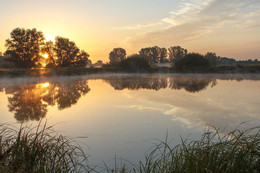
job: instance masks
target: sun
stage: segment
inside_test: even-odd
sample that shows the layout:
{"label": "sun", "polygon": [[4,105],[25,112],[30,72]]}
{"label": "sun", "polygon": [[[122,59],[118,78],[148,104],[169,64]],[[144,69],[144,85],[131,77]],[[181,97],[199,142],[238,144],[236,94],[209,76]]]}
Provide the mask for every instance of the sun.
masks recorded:
{"label": "sun", "polygon": [[42,86],[43,87],[49,87],[50,83],[49,85],[49,82],[45,82],[47,83],[43,83]]}
{"label": "sun", "polygon": [[48,54],[43,54],[42,56],[46,59],[49,57]]}

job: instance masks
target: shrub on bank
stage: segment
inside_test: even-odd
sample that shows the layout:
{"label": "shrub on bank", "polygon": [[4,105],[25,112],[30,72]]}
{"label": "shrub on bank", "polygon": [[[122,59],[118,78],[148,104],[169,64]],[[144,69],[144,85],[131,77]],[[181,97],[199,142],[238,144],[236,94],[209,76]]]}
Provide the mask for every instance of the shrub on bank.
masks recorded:
{"label": "shrub on bank", "polygon": [[147,69],[151,67],[150,66],[149,60],[145,57],[141,55],[133,55],[121,61],[119,65],[122,69],[123,70],[129,72],[143,72],[147,70]]}
{"label": "shrub on bank", "polygon": [[190,53],[184,57],[177,60],[176,61],[174,64],[174,67],[173,67],[176,72],[204,72],[208,70],[211,65],[208,59],[206,59],[203,55],[196,53]]}

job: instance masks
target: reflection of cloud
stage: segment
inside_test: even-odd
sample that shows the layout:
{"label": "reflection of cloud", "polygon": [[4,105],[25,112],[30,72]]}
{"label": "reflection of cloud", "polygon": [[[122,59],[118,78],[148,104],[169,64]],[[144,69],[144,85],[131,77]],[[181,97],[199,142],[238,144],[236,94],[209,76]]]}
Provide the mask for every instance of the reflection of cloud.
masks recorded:
{"label": "reflection of cloud", "polygon": [[[260,14],[259,10],[260,6],[260,1],[258,0],[212,0],[205,0],[201,1],[191,2],[186,2],[182,4],[180,9],[176,11],[171,11],[171,16],[163,19],[161,21],[169,24],[168,28],[162,28],[158,30],[151,32],[144,33],[131,38],[126,41],[131,45],[137,45],[140,47],[147,46],[147,44],[155,45],[165,45],[170,41],[176,44],[180,44],[194,40],[199,40],[203,38],[208,36],[217,38],[218,37],[225,34],[229,34],[237,37],[237,39],[244,37],[240,33],[245,33],[244,29],[247,28],[248,29],[258,27],[260,26]],[[246,34],[257,34],[259,33],[246,32]]]}
{"label": "reflection of cloud", "polygon": [[163,109],[154,107],[150,107],[139,105],[132,105],[128,106],[119,106],[123,108],[136,109],[142,110],[153,111],[163,111]]}
{"label": "reflection of cloud", "polygon": [[[220,80],[219,83],[216,87],[208,89],[202,92],[191,94],[183,90],[174,90],[166,89],[157,91],[152,94],[148,91],[130,92],[127,93],[141,100],[146,104],[150,103],[154,105],[153,109],[160,111],[164,114],[171,116],[173,121],[178,121],[187,127],[203,127],[207,124],[213,125],[219,128],[223,128],[228,125],[227,131],[235,128],[242,122],[247,122],[249,121],[252,126],[257,126],[260,122],[260,113],[259,103],[256,99],[260,97],[258,90],[257,85],[254,81],[243,81],[245,82],[230,81],[225,84],[225,82]],[[249,88],[247,90],[240,86],[244,86],[246,83]]]}

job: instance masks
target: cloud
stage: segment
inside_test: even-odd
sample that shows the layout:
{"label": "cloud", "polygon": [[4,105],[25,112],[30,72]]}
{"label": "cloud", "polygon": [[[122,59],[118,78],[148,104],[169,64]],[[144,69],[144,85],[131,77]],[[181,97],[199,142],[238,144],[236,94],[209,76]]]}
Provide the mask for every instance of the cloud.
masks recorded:
{"label": "cloud", "polygon": [[[214,125],[215,127],[224,128],[228,125],[227,131],[234,129],[242,122],[249,122],[252,128],[259,125],[260,120],[259,111],[259,107],[256,101],[250,96],[255,96],[256,91],[258,87],[252,87],[249,92],[245,92],[238,97],[235,91],[243,88],[237,86],[242,86],[246,83],[242,82],[241,85],[239,81],[228,82],[225,80],[218,80],[219,84],[213,88],[209,88],[205,91],[197,93],[189,93],[183,90],[170,90],[166,89],[160,90],[151,94],[150,91],[136,92],[128,92],[129,95],[134,98],[138,98],[139,102],[140,101],[146,104],[144,105],[135,105],[129,106],[129,108],[142,110],[146,110],[145,107],[161,112],[163,114],[170,116],[174,122],[178,121],[179,122],[186,127],[203,127],[207,124]],[[227,85],[230,83],[235,86],[235,90],[234,87],[227,87],[223,90],[223,85]],[[248,86],[253,86],[255,82],[253,81],[246,81]]]}
{"label": "cloud", "polygon": [[114,28],[114,29],[119,30],[136,30],[149,27],[157,26],[163,24],[163,22],[152,22],[154,23],[149,23],[136,25],[132,26],[127,26]]}
{"label": "cloud", "polygon": [[[210,39],[222,37],[228,41],[227,36],[231,35],[235,39],[240,39],[244,34],[245,36],[246,29],[260,28],[260,0],[201,0],[199,1],[191,1],[180,4],[180,9],[176,11],[171,11],[169,17],[163,19],[159,22],[167,23],[169,27],[162,27],[152,32],[145,32],[129,38],[124,41],[130,46],[128,47],[138,46],[139,48],[145,46],[152,45],[169,46],[169,44],[179,44],[188,43],[195,41],[194,45],[200,43],[200,40],[204,38],[210,37]],[[259,37],[255,38],[252,35],[256,35],[257,31],[252,32],[247,32],[255,39],[259,39]],[[230,40],[234,42],[237,40]]]}

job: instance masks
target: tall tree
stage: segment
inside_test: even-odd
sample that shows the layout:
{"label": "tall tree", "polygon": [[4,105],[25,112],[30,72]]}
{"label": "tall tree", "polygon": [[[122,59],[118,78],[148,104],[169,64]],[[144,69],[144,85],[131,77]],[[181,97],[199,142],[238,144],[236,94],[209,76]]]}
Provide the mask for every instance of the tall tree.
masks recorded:
{"label": "tall tree", "polygon": [[215,54],[217,53],[212,52],[208,52],[205,54],[205,58],[209,61],[212,66],[216,66],[218,59],[217,55]]}
{"label": "tall tree", "polygon": [[71,41],[67,38],[60,37],[56,37],[54,50],[57,58],[56,62],[57,66],[63,67],[80,66],[86,65],[89,55],[84,51],[80,51],[80,50],[73,41]]}
{"label": "tall tree", "polygon": [[169,60],[173,62],[176,62],[177,60],[186,56],[188,51],[186,50],[188,49],[185,49],[179,46],[176,46],[168,48],[169,56]]}
{"label": "tall tree", "polygon": [[[4,45],[7,47],[7,51],[12,51],[17,56],[7,56],[7,60],[9,60],[8,57],[13,60],[12,61],[17,63],[16,66],[25,68],[29,68],[34,67],[37,65],[37,61],[41,58],[39,54],[40,52],[40,48],[44,43],[45,38],[42,32],[36,30],[35,28],[26,30],[22,28],[16,28],[10,33],[11,37],[10,38],[6,40],[6,44]],[[17,58],[16,62],[12,59]]]}
{"label": "tall tree", "polygon": [[139,52],[140,55],[147,57],[150,61],[150,62],[157,63],[164,62],[166,60],[167,54],[167,49],[165,48],[161,48],[157,46],[152,47],[142,48]]}
{"label": "tall tree", "polygon": [[41,50],[42,54],[47,54],[48,56],[46,60],[46,66],[49,67],[54,67],[56,64],[55,59],[54,44],[52,41],[49,41],[45,43]]}
{"label": "tall tree", "polygon": [[111,64],[118,63],[122,61],[122,60],[126,58],[126,50],[122,48],[114,48],[109,54],[109,59]]}
{"label": "tall tree", "polygon": [[210,64],[209,60],[208,60],[202,55],[198,53],[189,53],[183,58],[178,59],[174,64],[174,69],[179,72],[202,72],[206,70],[210,67],[211,64]]}
{"label": "tall tree", "polygon": [[77,56],[75,61],[74,65],[80,67],[85,67],[87,65],[89,54],[83,50],[81,50]]}

